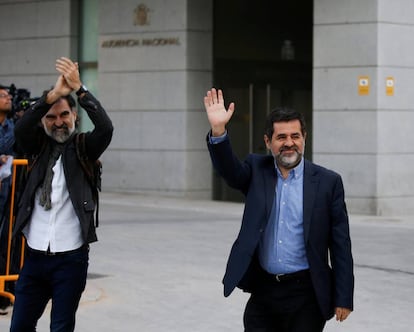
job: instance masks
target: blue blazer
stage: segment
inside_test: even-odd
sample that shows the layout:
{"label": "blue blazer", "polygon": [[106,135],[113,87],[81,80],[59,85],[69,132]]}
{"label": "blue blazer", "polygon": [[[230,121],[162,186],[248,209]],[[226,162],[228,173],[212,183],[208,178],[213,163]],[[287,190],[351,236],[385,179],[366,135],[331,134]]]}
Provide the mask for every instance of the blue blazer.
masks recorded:
{"label": "blue blazer", "polygon": [[[353,310],[353,296],[354,284],[353,263],[348,218],[344,197],[343,183],[339,174],[305,160],[304,168],[303,193],[303,223],[306,252],[312,281],[320,308],[325,318],[329,319],[333,316],[335,307],[344,307]],[[207,137],[207,143],[214,168],[222,176],[229,186],[239,190],[245,195],[245,206],[240,231],[231,249],[223,282],[224,286],[224,296],[229,296],[236,286],[246,291],[250,292],[254,282],[255,264],[258,264],[257,251],[259,242],[268,222],[272,207],[277,179],[273,156],[250,154],[242,163],[233,153],[228,136],[223,142],[211,145]]]}

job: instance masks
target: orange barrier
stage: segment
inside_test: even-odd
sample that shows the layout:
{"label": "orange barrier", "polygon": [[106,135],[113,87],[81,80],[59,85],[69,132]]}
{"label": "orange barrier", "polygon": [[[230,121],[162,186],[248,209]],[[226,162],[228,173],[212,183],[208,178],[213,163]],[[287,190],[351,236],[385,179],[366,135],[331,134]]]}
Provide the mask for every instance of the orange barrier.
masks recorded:
{"label": "orange barrier", "polygon": [[[0,275],[0,296],[7,297],[13,304],[15,297],[11,292],[6,291],[5,287],[6,281],[16,281],[18,278],[18,274],[10,274],[11,254],[12,238],[13,226],[15,218],[14,211],[14,204],[16,188],[16,174],[17,166],[28,166],[28,159],[13,159],[12,177],[12,181],[10,197],[10,205],[9,224],[7,240],[6,268],[4,275]],[[24,240],[22,237],[21,249],[20,264],[20,269],[23,265],[24,259],[24,249],[25,245]]]}

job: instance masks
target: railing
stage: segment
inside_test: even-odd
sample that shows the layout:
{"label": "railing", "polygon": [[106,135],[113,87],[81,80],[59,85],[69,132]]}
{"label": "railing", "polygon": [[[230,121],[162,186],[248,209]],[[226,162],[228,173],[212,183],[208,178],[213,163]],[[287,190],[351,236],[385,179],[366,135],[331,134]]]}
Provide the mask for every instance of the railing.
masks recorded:
{"label": "railing", "polygon": [[[7,239],[7,244],[6,263],[5,274],[0,276],[0,296],[6,297],[10,299],[11,303],[14,303],[14,294],[6,290],[6,282],[13,281],[17,281],[19,274],[10,274],[11,259],[12,251],[12,239],[13,227],[15,219],[15,211],[14,207],[15,203],[16,187],[16,180],[17,166],[23,166],[27,167],[28,163],[27,159],[13,159],[12,177],[12,181],[10,197],[10,208],[8,228]],[[21,242],[20,265],[20,269],[23,265],[24,259],[24,249],[25,247],[24,238],[22,238]]]}

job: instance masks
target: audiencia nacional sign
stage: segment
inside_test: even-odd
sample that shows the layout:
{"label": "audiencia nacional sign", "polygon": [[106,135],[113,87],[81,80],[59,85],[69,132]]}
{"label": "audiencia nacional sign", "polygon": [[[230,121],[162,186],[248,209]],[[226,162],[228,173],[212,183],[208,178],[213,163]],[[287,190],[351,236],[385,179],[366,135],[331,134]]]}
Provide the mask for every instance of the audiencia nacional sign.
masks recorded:
{"label": "audiencia nacional sign", "polygon": [[[129,48],[133,47],[158,46],[169,46],[180,45],[180,41],[178,37],[157,37],[153,38],[143,38],[139,39],[135,38],[115,39],[110,39],[102,41],[101,46],[103,48]],[[150,15],[151,10],[145,3],[141,3],[134,9],[133,14],[133,22],[134,26],[146,26],[150,25]]]}
{"label": "audiencia nacional sign", "polygon": [[135,39],[131,38],[127,39],[111,39],[102,41],[101,46],[103,48],[115,48],[147,46],[164,46],[181,45],[178,37],[161,38],[155,37],[157,38],[149,38]]}

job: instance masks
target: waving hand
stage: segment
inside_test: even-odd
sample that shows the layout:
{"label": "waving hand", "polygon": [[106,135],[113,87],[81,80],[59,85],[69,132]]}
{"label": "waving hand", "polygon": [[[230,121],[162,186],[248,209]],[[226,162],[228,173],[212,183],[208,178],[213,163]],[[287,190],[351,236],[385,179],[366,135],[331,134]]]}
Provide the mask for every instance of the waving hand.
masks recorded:
{"label": "waving hand", "polygon": [[220,136],[224,134],[226,129],[226,125],[229,121],[233,114],[235,109],[235,103],[231,102],[227,111],[224,105],[224,100],[222,91],[219,88],[218,92],[215,88],[212,88],[207,94],[204,98],[204,103],[207,115],[212,131],[212,136]]}

